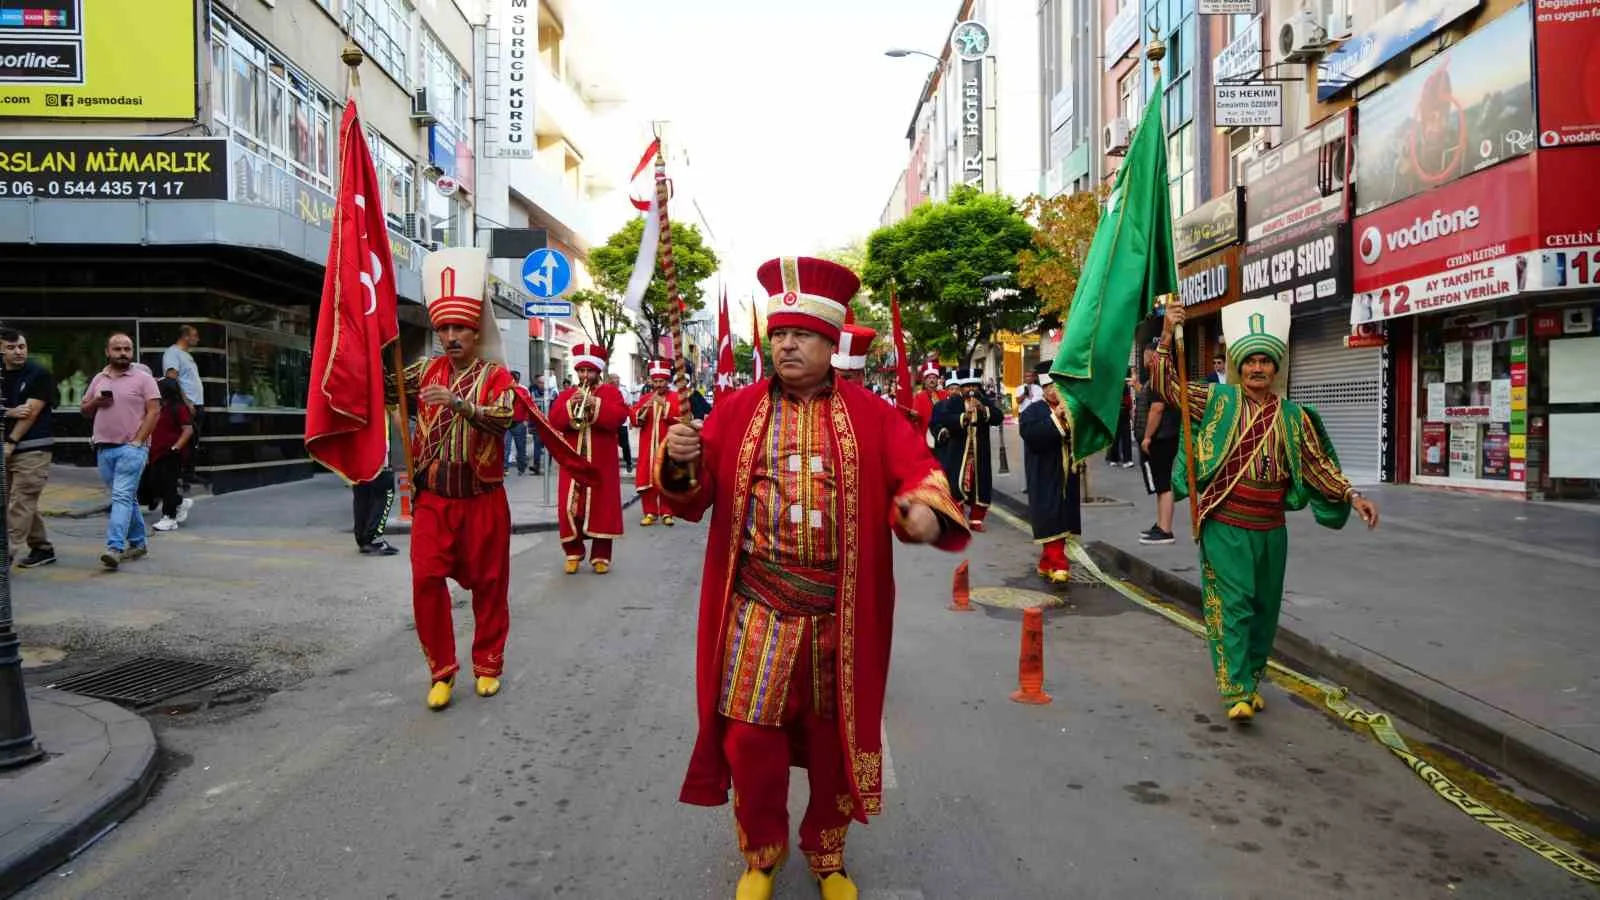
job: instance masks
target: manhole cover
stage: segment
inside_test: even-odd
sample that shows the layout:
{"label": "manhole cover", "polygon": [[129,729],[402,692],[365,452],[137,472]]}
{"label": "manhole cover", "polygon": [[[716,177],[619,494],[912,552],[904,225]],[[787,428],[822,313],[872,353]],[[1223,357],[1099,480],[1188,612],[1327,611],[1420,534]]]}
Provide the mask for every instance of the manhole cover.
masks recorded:
{"label": "manhole cover", "polygon": [[1035,591],[1010,587],[979,587],[971,590],[970,597],[972,602],[991,607],[1010,609],[1025,609],[1030,607],[1051,608],[1058,608],[1066,605],[1066,597]]}
{"label": "manhole cover", "polygon": [[136,707],[142,707],[225,679],[245,671],[242,667],[156,657],[141,656],[104,668],[77,675],[49,686],[54,688]]}

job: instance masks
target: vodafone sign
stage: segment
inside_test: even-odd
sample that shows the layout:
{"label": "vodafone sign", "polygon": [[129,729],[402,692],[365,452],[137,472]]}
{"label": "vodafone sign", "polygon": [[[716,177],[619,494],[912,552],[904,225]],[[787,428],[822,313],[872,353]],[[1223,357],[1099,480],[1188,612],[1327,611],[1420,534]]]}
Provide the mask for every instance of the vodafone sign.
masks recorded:
{"label": "vodafone sign", "polygon": [[1538,221],[1537,186],[1534,157],[1525,156],[1354,219],[1354,299],[1350,321],[1357,325],[1412,314],[1497,299],[1525,289],[1527,261],[1521,255],[1538,248]]}

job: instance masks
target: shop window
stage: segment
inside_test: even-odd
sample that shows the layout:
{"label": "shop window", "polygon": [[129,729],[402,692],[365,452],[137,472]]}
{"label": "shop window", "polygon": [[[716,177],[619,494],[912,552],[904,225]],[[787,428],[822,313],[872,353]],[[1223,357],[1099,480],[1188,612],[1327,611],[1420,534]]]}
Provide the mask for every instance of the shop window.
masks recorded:
{"label": "shop window", "polygon": [[412,42],[411,10],[409,4],[401,0],[343,0],[345,26],[354,38],[379,66],[404,87],[410,87],[408,60]]}
{"label": "shop window", "polygon": [[438,117],[451,125],[459,134],[469,134],[469,102],[468,87],[469,79],[466,73],[431,32],[423,31],[424,63],[424,82],[428,90],[429,99]]}
{"label": "shop window", "polygon": [[1416,445],[1416,471],[1419,476],[1465,482],[1518,480],[1513,471],[1513,444],[1526,440],[1527,338],[1524,315],[1459,324],[1448,320],[1418,323],[1416,408],[1421,425]]}
{"label": "shop window", "polygon": [[303,409],[309,385],[310,354],[307,340],[291,335],[230,325],[227,342],[228,366],[228,408],[237,411],[247,409]]}
{"label": "shop window", "polygon": [[105,345],[114,332],[136,335],[135,321],[129,320],[92,320],[86,319],[29,321],[24,318],[8,322],[27,338],[29,359],[49,370],[57,382],[59,397],[57,409],[70,412],[77,409],[90,380],[106,366]]}

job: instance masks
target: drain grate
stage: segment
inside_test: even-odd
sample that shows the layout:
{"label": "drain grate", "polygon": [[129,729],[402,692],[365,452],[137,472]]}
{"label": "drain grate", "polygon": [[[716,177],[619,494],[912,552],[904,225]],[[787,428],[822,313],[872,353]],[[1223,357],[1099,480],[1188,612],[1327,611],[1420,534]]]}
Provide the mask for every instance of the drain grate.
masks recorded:
{"label": "drain grate", "polygon": [[100,669],[77,675],[49,686],[59,689],[136,707],[142,707],[228,678],[244,671],[242,667],[149,656],[140,656]]}

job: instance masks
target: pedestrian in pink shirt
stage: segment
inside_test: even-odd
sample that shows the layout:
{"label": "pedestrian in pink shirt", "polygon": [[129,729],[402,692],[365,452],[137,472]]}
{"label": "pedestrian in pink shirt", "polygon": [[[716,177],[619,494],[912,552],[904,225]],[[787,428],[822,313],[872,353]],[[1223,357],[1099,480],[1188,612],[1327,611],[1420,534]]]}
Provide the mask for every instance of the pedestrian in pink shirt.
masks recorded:
{"label": "pedestrian in pink shirt", "polygon": [[134,364],[134,341],[125,333],[114,333],[108,340],[106,350],[108,365],[91,380],[80,407],[81,414],[92,419],[92,441],[101,477],[112,499],[106,537],[106,548],[99,559],[107,569],[116,570],[122,561],[137,559],[147,554],[147,534],[143,515],[137,504],[137,490],[149,456],[149,440],[160,413],[160,392],[155,380],[146,367]]}

